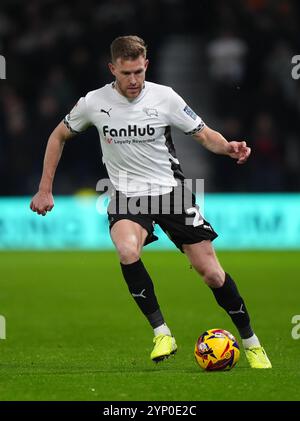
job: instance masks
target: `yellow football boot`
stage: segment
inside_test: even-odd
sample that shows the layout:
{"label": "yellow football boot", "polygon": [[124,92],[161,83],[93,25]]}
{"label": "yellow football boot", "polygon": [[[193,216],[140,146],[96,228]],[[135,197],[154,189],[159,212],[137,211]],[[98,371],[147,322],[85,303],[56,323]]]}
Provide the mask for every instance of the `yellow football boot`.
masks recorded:
{"label": "yellow football boot", "polygon": [[177,350],[177,346],[174,337],[162,334],[155,336],[153,340],[154,344],[155,344],[150,356],[151,360],[155,362],[158,362],[168,358],[171,355],[175,354]]}
{"label": "yellow football boot", "polygon": [[272,365],[266,354],[266,353],[263,347],[259,346],[254,347],[246,348],[245,349],[246,356],[251,368],[264,369],[268,368],[272,368]]}

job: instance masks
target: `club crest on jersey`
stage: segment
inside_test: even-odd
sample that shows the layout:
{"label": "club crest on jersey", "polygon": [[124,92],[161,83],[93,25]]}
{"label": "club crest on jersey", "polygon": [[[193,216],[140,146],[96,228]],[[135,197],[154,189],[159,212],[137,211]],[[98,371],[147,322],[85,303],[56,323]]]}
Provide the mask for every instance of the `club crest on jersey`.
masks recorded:
{"label": "club crest on jersey", "polygon": [[143,108],[143,112],[145,112],[147,116],[151,117],[155,116],[158,117],[158,113],[157,109],[153,108]]}
{"label": "club crest on jersey", "polygon": [[198,119],[197,118],[197,114],[187,105],[186,105],[183,111],[188,115],[194,120]]}
{"label": "club crest on jersey", "polygon": [[110,129],[108,125],[103,126],[103,135],[106,137],[128,137],[135,136],[133,137],[142,136],[140,137],[147,135],[149,136],[153,136],[155,132],[155,129],[149,125],[145,127],[138,127],[138,126],[134,124],[135,125],[128,125],[127,128],[121,128],[119,129],[111,128]]}

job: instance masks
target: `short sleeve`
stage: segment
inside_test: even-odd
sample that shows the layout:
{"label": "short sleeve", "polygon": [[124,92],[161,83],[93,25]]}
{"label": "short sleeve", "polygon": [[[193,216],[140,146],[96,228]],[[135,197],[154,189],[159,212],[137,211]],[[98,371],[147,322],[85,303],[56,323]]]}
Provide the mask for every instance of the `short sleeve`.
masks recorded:
{"label": "short sleeve", "polygon": [[170,125],[174,126],[181,130],[188,135],[192,135],[202,130],[205,126],[205,124],[202,120],[186,103],[172,88],[171,90],[169,99],[170,103],[169,115],[170,121]]}
{"label": "short sleeve", "polygon": [[86,98],[82,96],[79,100],[70,112],[70,113],[66,115],[64,119],[64,123],[69,130],[73,133],[78,133],[82,132],[92,125],[88,117],[88,112],[86,102]]}

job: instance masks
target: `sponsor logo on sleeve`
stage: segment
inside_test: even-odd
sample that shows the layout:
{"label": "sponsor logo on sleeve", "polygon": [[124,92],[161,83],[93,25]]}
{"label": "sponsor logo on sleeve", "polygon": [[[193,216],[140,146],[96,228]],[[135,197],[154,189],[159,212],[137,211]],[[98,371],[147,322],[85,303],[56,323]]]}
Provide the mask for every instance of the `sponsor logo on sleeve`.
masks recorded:
{"label": "sponsor logo on sleeve", "polygon": [[198,119],[197,118],[197,114],[187,105],[186,105],[183,111],[190,117],[194,120]]}

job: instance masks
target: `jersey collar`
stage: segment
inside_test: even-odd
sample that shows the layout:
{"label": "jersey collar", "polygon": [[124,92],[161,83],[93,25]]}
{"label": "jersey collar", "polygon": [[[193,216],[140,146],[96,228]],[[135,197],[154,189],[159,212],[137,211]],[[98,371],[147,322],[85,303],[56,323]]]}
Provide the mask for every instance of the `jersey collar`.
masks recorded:
{"label": "jersey collar", "polygon": [[118,97],[121,102],[128,104],[135,104],[137,103],[144,97],[147,90],[147,83],[145,80],[144,85],[140,93],[137,97],[132,100],[127,99],[126,97],[119,93],[115,86],[115,82],[112,82],[110,86],[111,86],[112,91],[114,96]]}

